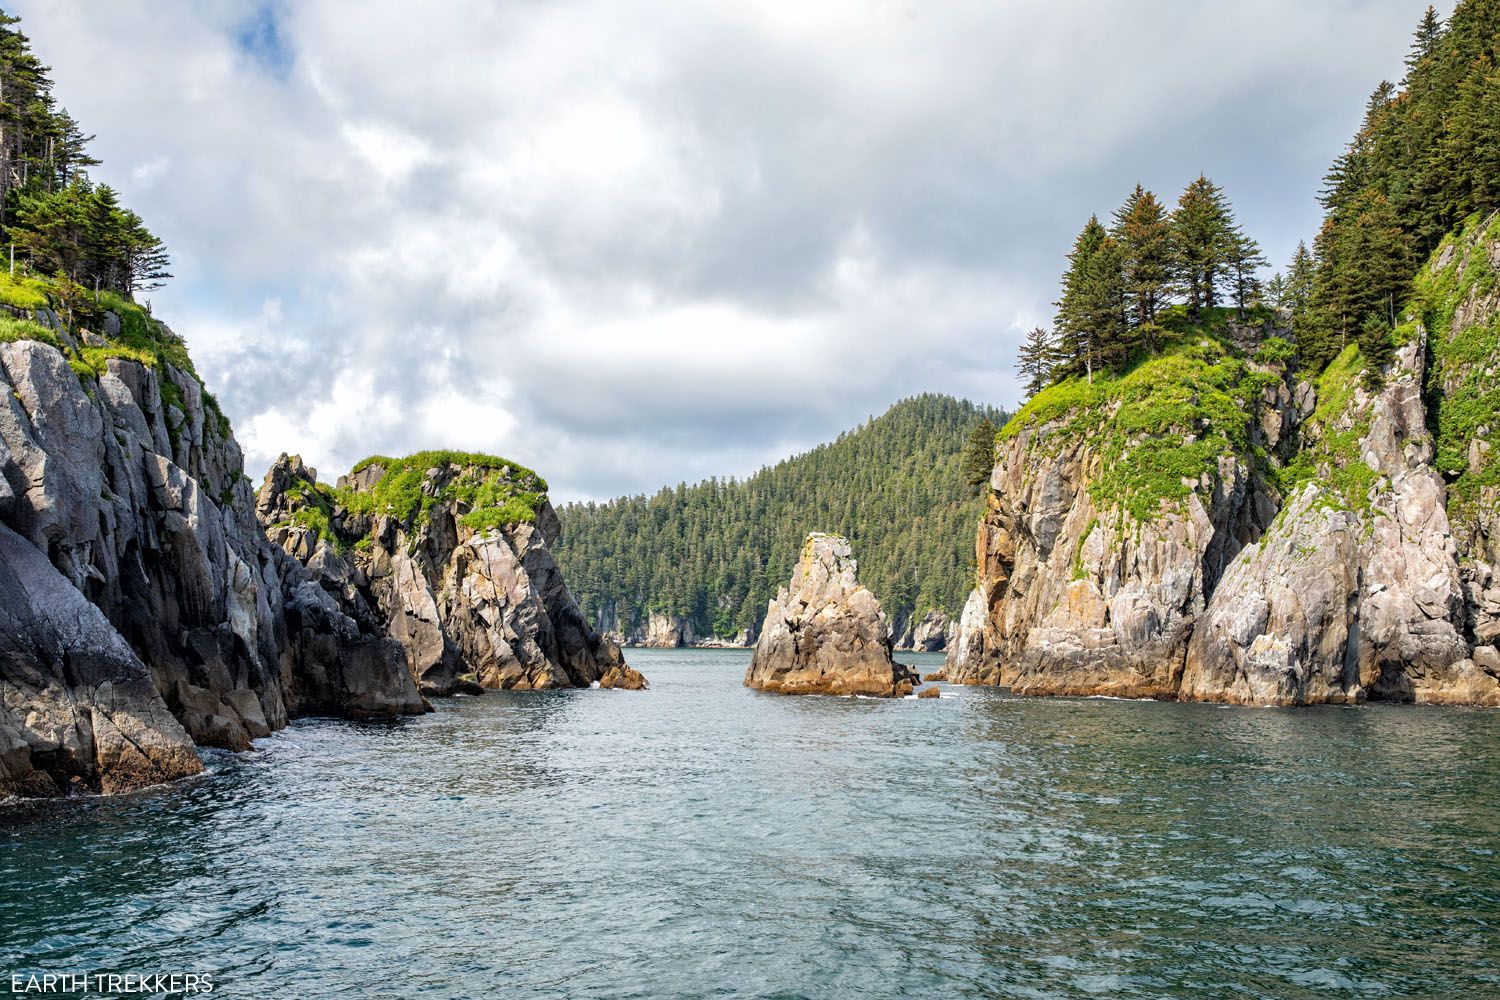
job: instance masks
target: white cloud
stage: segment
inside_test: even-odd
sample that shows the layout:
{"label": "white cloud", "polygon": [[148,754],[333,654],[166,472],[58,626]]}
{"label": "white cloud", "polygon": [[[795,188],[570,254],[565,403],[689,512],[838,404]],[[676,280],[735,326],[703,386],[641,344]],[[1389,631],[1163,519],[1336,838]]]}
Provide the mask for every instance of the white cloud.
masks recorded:
{"label": "white cloud", "polygon": [[[1366,93],[1398,64],[1415,12],[1407,3],[1112,4],[731,3],[577,0],[539,5],[456,0],[413,13],[409,4],[308,2],[53,4],[17,4],[39,53],[55,67],[59,97],[98,139],[99,170],[172,246],[176,279],[153,304],[182,333],[236,425],[254,475],[281,450],[299,451],[331,477],[363,454],[447,445],[506,453],[546,474],[559,496],[604,496],[712,474],[738,474],[825,439],[913,391],[936,390],[1013,403],[1012,352],[1025,329],[1048,318],[1062,256],[1089,212],[1108,213],[1138,179],[1168,198],[1201,169],[1226,185],[1246,224],[1278,259],[1315,227],[1318,176],[1356,123]],[[236,42],[269,9],[277,29],[250,47]]]}

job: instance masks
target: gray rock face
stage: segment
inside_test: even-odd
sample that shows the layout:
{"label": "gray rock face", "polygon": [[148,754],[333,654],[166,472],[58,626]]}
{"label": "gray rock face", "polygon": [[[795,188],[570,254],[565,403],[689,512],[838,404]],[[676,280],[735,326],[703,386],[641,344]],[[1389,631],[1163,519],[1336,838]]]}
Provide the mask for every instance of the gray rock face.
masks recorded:
{"label": "gray rock face", "polygon": [[[1239,459],[1225,457],[1211,481],[1195,481],[1178,514],[1136,523],[1122,511],[1096,509],[1089,488],[1103,460],[1084,440],[1069,441],[1056,448],[1043,446],[1030,427],[1006,442],[993,473],[987,511],[978,538],[979,587],[967,603],[946,673],[953,682],[1003,684],[1025,694],[1098,694],[1122,697],[1173,697],[1180,679],[1187,644],[1210,589],[1244,537],[1256,535],[1276,509]],[[983,627],[974,628],[982,605]]]}
{"label": "gray rock face", "polygon": [[857,567],[848,542],[839,536],[815,533],[807,537],[790,583],[770,605],[744,681],[745,686],[782,694],[823,694],[898,697],[911,693],[917,678],[909,669],[893,662],[889,625],[873,593],[857,583]]}
{"label": "gray rock face", "polygon": [[919,619],[915,618],[908,620],[893,641],[895,649],[925,652],[935,652],[942,651],[946,648],[952,624],[943,612],[936,610],[930,610]]}
{"label": "gray rock face", "polygon": [[[294,521],[317,486],[315,473],[294,456],[282,456],[268,472],[256,503],[270,538],[290,557],[300,561],[326,591],[339,594],[348,616],[390,636],[400,650],[410,673],[425,694],[442,695],[485,688],[523,690],[589,686],[625,663],[617,645],[586,623],[548,548],[561,527],[546,498],[539,499],[534,520],[475,530],[462,522],[467,509],[451,487],[477,471],[446,464],[427,470],[422,488],[432,501],[424,512],[402,520],[389,515],[352,515],[331,498],[330,539]],[[341,487],[356,494],[372,491],[387,472],[376,464],[340,480]]]}
{"label": "gray rock face", "polygon": [[[378,664],[354,637],[358,627],[342,615],[308,613],[307,572],[269,543],[257,524],[238,446],[206,404],[197,378],[166,363],[156,370],[132,360],[110,358],[102,375],[79,377],[57,350],[40,342],[0,344],[0,524],[36,552],[94,612],[86,636],[98,656],[120,664],[122,684],[83,686],[56,673],[63,661],[49,655],[48,628],[72,596],[53,587],[36,592],[14,610],[33,638],[7,637],[12,650],[0,665],[0,685],[8,685],[0,728],[24,729],[42,691],[74,691],[74,712],[136,719],[155,736],[115,726],[138,745],[178,746],[184,730],[191,743],[240,749],[301,713],[385,714],[422,707],[399,658]],[[144,777],[183,770],[181,762],[149,771],[125,753],[94,753],[81,735],[74,748],[81,787],[118,791]],[[15,579],[39,578],[18,561],[26,554],[9,545],[3,557]],[[148,687],[123,683],[127,670],[116,646],[130,652]],[[31,773],[50,773],[52,750],[36,750]],[[110,722],[102,716],[94,721],[95,748]]]}
{"label": "gray rock face", "polygon": [[1372,396],[1361,387],[1329,426],[1308,425],[1308,441],[1365,427],[1351,460],[1377,474],[1366,498],[1369,509],[1335,510],[1325,488],[1313,482],[1291,501],[1264,538],[1246,550],[1225,574],[1190,648],[1181,694],[1183,698],[1259,704],[1354,702],[1370,697],[1395,700],[1446,700],[1453,682],[1471,689],[1472,680],[1449,678],[1450,668],[1470,655],[1461,631],[1464,601],[1454,541],[1446,515],[1442,478],[1431,468],[1432,446],[1421,396],[1424,352],[1420,338],[1402,348],[1384,387]]}
{"label": "gray rock face", "polygon": [[109,792],[127,791],[199,772],[203,768],[192,743],[152,685],[149,671],[98,609],[49,562],[44,554],[4,524],[0,524],[0,801],[12,795],[49,796],[81,790]]}
{"label": "gray rock face", "polygon": [[[966,605],[945,669],[950,681],[1006,685],[1021,694],[1095,694],[1276,705],[1380,699],[1500,704],[1500,680],[1485,642],[1464,636],[1465,620],[1476,620],[1473,582],[1487,572],[1482,558],[1461,574],[1460,548],[1448,519],[1444,481],[1433,468],[1434,448],[1423,398],[1424,339],[1419,329],[1373,392],[1353,383],[1334,411],[1323,415],[1311,383],[1281,384],[1267,388],[1262,411],[1250,414],[1253,438],[1268,455],[1312,461],[1318,469],[1303,489],[1283,500],[1272,477],[1232,455],[1220,459],[1216,475],[1194,482],[1177,508],[1140,523],[1120,509],[1096,510],[1090,487],[1101,473],[1100,458],[1081,438],[1043,444],[1044,429],[1027,427],[1002,444],[978,538],[979,584]],[[1359,483],[1347,497],[1329,483]]]}
{"label": "gray rock face", "polygon": [[677,648],[693,645],[699,640],[691,620],[683,616],[650,612],[645,633],[641,645],[654,648]]}

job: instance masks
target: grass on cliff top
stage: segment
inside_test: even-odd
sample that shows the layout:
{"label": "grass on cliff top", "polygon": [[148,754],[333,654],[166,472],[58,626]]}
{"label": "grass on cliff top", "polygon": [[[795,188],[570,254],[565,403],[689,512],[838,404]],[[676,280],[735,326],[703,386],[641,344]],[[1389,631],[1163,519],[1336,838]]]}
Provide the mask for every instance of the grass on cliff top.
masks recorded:
{"label": "grass on cliff top", "polygon": [[[1485,217],[1478,214],[1468,217],[1461,229],[1445,238],[1413,283],[1413,307],[1428,330],[1431,359],[1425,388],[1436,446],[1436,467],[1450,479],[1450,505],[1461,508],[1478,502],[1485,487],[1500,486],[1500,465],[1494,453],[1500,442],[1491,440],[1492,448],[1472,469],[1469,462],[1470,443],[1482,435],[1492,439],[1500,430],[1500,308],[1493,304],[1477,321],[1454,331],[1454,317],[1467,302],[1497,296],[1497,273],[1491,256],[1500,246],[1500,212]],[[1452,255],[1444,268],[1435,266],[1446,252]]]}
{"label": "grass on cliff top", "polygon": [[333,529],[332,520],[335,507],[338,501],[334,490],[303,475],[298,475],[285,491],[286,499],[301,506],[291,512],[290,517],[272,526],[291,525],[313,530],[319,538],[329,544],[338,553],[344,552],[347,548]]}
{"label": "grass on cliff top", "polygon": [[[191,360],[184,342],[138,304],[116,292],[102,291],[74,301],[78,326],[86,326],[103,337],[105,313],[112,311],[120,318],[120,332],[105,346],[69,351],[51,329],[31,320],[0,315],[0,343],[27,340],[44,342],[63,353],[80,379],[93,379],[105,371],[105,362],[113,357],[134,361],[156,369],[160,377],[163,402],[181,408],[183,401],[180,389],[171,382],[168,365],[198,382],[208,430],[227,438],[231,427],[216,398],[206,389]],[[0,303],[20,309],[32,310],[52,305],[59,297],[58,281],[46,277],[0,272]],[[175,443],[177,430],[168,428]]]}
{"label": "grass on cliff top", "polygon": [[42,342],[59,350],[63,350],[63,345],[53,331],[32,320],[22,319],[7,315],[0,315],[0,343],[9,343],[30,340]]}
{"label": "grass on cliff top", "polygon": [[1210,310],[1199,324],[1189,324],[1179,309],[1162,316],[1168,337],[1158,354],[1139,353],[1121,374],[1096,373],[1092,383],[1082,377],[1069,378],[1038,393],[998,432],[1002,443],[1029,428],[1039,434],[1038,447],[1084,441],[1102,458],[1100,472],[1089,487],[1095,507],[1103,513],[1121,507],[1138,521],[1150,521],[1187,498],[1204,477],[1217,478],[1219,459],[1232,454],[1246,461],[1258,460],[1251,438],[1252,421],[1267,388],[1282,381],[1290,353],[1276,337],[1265,342],[1253,361],[1238,354],[1226,337],[1232,310]]}
{"label": "grass on cliff top", "polygon": [[[537,507],[545,499],[547,484],[532,470],[495,455],[436,449],[398,458],[375,455],[359,461],[351,471],[352,475],[372,466],[381,466],[385,472],[369,489],[359,490],[347,487],[338,491],[337,501],[353,513],[388,515],[409,526],[426,522],[435,506],[451,501],[461,510],[460,523],[476,531],[535,521]],[[428,470],[449,466],[460,471],[439,490],[429,490]]]}

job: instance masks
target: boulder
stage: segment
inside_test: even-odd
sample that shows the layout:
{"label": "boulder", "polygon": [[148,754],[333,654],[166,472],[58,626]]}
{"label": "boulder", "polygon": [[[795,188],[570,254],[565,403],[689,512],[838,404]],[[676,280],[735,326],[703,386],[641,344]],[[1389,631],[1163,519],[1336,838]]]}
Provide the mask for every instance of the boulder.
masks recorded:
{"label": "boulder", "polygon": [[609,667],[599,681],[599,686],[603,689],[642,690],[647,688],[648,684],[644,676],[638,671],[627,666],[622,665]]}
{"label": "boulder", "polygon": [[925,699],[932,698],[936,698],[940,697],[940,689],[936,687],[927,687],[922,689],[918,692],[917,697]]}
{"label": "boulder", "polygon": [[846,539],[815,532],[807,537],[789,585],[770,604],[744,682],[747,687],[784,694],[824,694],[899,697],[911,692],[917,677],[910,669],[893,663],[889,624],[874,594],[857,582],[857,566]]}

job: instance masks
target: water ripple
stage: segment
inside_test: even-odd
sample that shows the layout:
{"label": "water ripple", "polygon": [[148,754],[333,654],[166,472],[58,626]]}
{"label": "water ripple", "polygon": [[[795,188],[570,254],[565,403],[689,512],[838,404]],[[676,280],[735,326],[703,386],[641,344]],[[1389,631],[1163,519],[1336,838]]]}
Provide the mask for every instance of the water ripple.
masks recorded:
{"label": "water ripple", "polygon": [[651,693],[500,694],[442,702],[436,714],[394,723],[302,722],[242,755],[207,751],[205,776],[127,797],[0,808],[0,973],[91,969],[211,972],[222,996],[851,997],[1500,996],[1500,712],[1384,706],[1278,711],[1104,700],[1025,700],[982,689],[947,689],[938,701],[771,697],[741,688],[741,651],[635,652],[631,659],[653,679]]}

